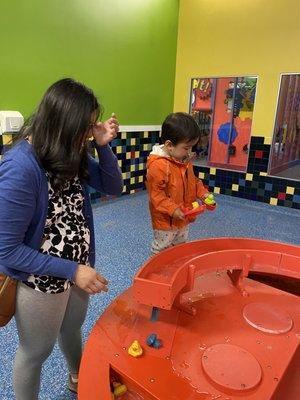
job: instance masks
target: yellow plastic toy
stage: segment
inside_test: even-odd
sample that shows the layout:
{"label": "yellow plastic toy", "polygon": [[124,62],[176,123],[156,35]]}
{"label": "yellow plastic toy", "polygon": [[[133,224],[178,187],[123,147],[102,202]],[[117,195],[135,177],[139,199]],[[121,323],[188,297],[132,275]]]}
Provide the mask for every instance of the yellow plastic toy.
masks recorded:
{"label": "yellow plastic toy", "polygon": [[128,353],[132,356],[134,357],[138,357],[142,355],[143,354],[143,350],[140,344],[137,340],[134,340],[130,347],[128,349]]}
{"label": "yellow plastic toy", "polygon": [[126,393],[127,391],[127,389],[126,385],[122,384],[118,382],[114,382],[113,384],[114,390],[113,395],[114,393],[114,397],[119,397]]}
{"label": "yellow plastic toy", "polygon": [[196,201],[192,203],[192,208],[195,209],[199,207],[199,203]]}
{"label": "yellow plastic toy", "polygon": [[204,201],[206,203],[204,204],[210,205],[214,205],[216,203],[214,199],[214,195],[211,193],[207,196],[209,197],[206,197]]}

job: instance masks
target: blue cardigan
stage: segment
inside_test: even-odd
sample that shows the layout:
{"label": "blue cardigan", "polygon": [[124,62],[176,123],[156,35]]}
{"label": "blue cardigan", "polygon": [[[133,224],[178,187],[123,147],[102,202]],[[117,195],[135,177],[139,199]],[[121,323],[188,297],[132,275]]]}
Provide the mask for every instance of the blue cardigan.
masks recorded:
{"label": "blue cardigan", "polygon": [[[29,274],[46,275],[54,276],[73,280],[78,263],[58,257],[43,254],[39,252],[42,241],[48,207],[48,185],[45,172],[37,161],[32,146],[26,141],[21,141],[5,154],[0,164],[0,271],[19,280],[25,280]],[[84,214],[91,233],[89,262],[92,267],[95,262],[95,242],[92,210],[88,190],[88,185],[100,192],[112,195],[121,194],[123,185],[122,177],[117,160],[109,145],[101,147],[95,145],[99,158],[99,163],[89,156],[88,164],[90,177],[88,181],[84,183]]]}

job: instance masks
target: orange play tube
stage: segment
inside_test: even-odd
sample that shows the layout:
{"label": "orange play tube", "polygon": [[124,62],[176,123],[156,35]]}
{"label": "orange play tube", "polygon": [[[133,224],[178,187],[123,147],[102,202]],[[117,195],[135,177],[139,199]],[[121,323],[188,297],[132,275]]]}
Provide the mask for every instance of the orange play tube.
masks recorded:
{"label": "orange play tube", "polygon": [[[125,400],[236,400],[241,398],[251,400],[295,400],[299,398],[300,388],[300,298],[293,295],[247,278],[248,272],[285,276],[300,281],[300,248],[292,245],[253,239],[237,238],[222,238],[195,241],[169,249],[149,259],[135,276],[133,286],[117,297],[98,320],[88,339],[83,356],[79,376],[79,400],[109,400],[113,398]],[[112,381],[117,381],[127,386],[127,392],[119,397],[112,397]],[[134,340],[138,340],[144,351],[141,357],[135,358],[127,353]],[[148,345],[147,340],[151,334],[159,339],[162,346],[158,348]]]}

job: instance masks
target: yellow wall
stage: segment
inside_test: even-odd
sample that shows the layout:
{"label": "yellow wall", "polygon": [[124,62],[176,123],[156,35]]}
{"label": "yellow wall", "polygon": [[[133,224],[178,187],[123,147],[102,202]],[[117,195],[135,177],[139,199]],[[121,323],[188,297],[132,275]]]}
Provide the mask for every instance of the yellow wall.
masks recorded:
{"label": "yellow wall", "polygon": [[180,6],[174,107],[175,111],[188,110],[190,77],[231,76],[258,75],[258,86],[252,130],[252,135],[271,137],[273,129],[280,76],[282,72],[300,72],[300,0],[180,0]]}

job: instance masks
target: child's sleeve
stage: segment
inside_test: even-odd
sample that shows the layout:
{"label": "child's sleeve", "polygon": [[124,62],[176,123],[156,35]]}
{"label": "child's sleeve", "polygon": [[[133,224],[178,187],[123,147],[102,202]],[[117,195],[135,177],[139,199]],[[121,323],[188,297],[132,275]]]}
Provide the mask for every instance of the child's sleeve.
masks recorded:
{"label": "child's sleeve", "polygon": [[174,212],[180,206],[172,201],[167,195],[166,188],[167,190],[167,184],[166,180],[167,176],[166,171],[163,165],[159,165],[159,163],[155,163],[148,168],[147,173],[147,188],[149,196],[150,202],[155,209],[160,212],[172,216]]}

